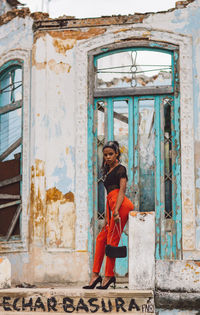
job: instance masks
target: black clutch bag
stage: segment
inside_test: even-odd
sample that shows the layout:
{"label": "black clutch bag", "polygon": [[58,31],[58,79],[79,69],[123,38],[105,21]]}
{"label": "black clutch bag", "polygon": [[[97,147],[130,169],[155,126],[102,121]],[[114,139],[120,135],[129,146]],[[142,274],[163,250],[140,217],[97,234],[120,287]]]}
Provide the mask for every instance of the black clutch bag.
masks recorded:
{"label": "black clutch bag", "polygon": [[[107,243],[105,250],[106,257],[107,256],[111,258],[123,258],[127,256],[127,247],[122,245],[123,246],[115,246],[108,244]],[[116,228],[118,232],[119,236],[121,236],[121,219],[120,221],[120,232],[118,229],[117,225],[115,224],[112,235],[111,240],[112,240],[113,235],[115,227],[116,227]]]}
{"label": "black clutch bag", "polygon": [[127,247],[125,246],[114,246],[107,244],[105,250],[106,256],[107,256],[111,258],[123,258],[127,256]]}

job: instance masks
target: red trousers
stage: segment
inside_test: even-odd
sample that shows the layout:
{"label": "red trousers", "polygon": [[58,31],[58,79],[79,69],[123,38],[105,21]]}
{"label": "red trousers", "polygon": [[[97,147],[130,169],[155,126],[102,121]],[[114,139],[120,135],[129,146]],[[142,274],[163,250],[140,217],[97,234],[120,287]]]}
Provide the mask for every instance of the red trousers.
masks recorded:
{"label": "red trousers", "polygon": [[[116,189],[112,191],[107,195],[107,209],[106,215],[108,224],[104,227],[98,235],[96,241],[96,246],[93,267],[93,272],[99,273],[100,271],[103,260],[105,253],[105,249],[106,243],[117,247],[120,240],[120,236],[118,232],[120,229],[119,223],[117,223],[117,228],[114,229],[115,224],[114,219],[111,212],[114,211],[118,195],[119,189]],[[119,210],[119,215],[121,219],[121,232],[122,232],[127,221],[129,212],[134,209],[134,206],[130,200],[125,196],[121,206]],[[115,258],[106,257],[105,276],[114,276]]]}

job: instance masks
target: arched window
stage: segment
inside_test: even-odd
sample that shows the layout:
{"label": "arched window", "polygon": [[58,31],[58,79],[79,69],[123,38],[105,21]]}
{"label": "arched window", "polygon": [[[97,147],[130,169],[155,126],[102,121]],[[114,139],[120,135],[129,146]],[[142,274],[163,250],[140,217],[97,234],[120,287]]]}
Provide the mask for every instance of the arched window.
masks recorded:
{"label": "arched window", "polygon": [[22,137],[22,111],[23,99],[22,76],[22,64],[18,60],[14,60],[7,63],[0,68],[0,238],[8,241],[11,238],[20,238],[20,224],[21,202],[21,181],[22,177],[21,172]]}

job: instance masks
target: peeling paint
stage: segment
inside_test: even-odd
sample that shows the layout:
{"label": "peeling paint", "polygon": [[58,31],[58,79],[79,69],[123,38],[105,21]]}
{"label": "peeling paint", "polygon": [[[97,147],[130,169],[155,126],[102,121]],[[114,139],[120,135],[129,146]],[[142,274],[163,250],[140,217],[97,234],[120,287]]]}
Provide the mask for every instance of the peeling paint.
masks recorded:
{"label": "peeling paint", "polygon": [[128,28],[120,28],[119,30],[112,32],[115,34],[122,32],[126,32],[131,30]]}
{"label": "peeling paint", "polygon": [[46,201],[47,203],[51,203],[59,200],[63,202],[63,203],[66,202],[74,202],[74,194],[71,192],[67,192],[69,193],[64,194],[55,187],[53,188],[51,188],[46,191]]}
{"label": "peeling paint", "polygon": [[71,68],[72,67],[68,64],[63,63],[62,61],[58,63],[54,60],[52,59],[48,61],[48,65],[50,69],[51,70],[55,72],[57,74],[67,72],[65,73],[69,73]]}
{"label": "peeling paint", "polygon": [[65,55],[67,50],[69,50],[73,48],[77,41],[76,39],[69,39],[71,38],[64,40],[57,38],[58,39],[53,39],[53,44],[57,53],[59,53]]}
{"label": "peeling paint", "polygon": [[[53,38],[53,43],[56,48],[57,52],[62,53],[62,54],[66,52],[66,50],[72,49],[76,43],[76,41],[87,39],[100,35],[104,34],[106,32],[106,28],[99,28],[95,27],[97,28],[90,28],[86,30],[63,30],[62,32],[58,31],[48,31],[36,32],[34,38],[34,42],[36,42],[40,37],[44,37],[48,34],[49,35]],[[66,47],[63,46],[66,44]]]}

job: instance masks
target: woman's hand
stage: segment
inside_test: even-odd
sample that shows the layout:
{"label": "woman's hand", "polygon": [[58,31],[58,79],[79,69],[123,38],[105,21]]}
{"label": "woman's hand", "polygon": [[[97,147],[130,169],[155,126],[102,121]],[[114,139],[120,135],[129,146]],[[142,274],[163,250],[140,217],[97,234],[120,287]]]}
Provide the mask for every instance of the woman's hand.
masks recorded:
{"label": "woman's hand", "polygon": [[120,214],[116,211],[114,211],[113,216],[115,223],[118,223],[120,218],[119,215]]}
{"label": "woman's hand", "polygon": [[103,230],[105,228],[107,224],[107,220],[105,218],[104,223],[102,227]]}
{"label": "woman's hand", "polygon": [[126,178],[121,178],[120,181],[120,187],[116,203],[115,208],[113,214],[113,218],[116,224],[117,223],[118,223],[120,218],[119,214],[119,210],[123,201],[125,196],[126,186],[126,182],[127,182]]}

